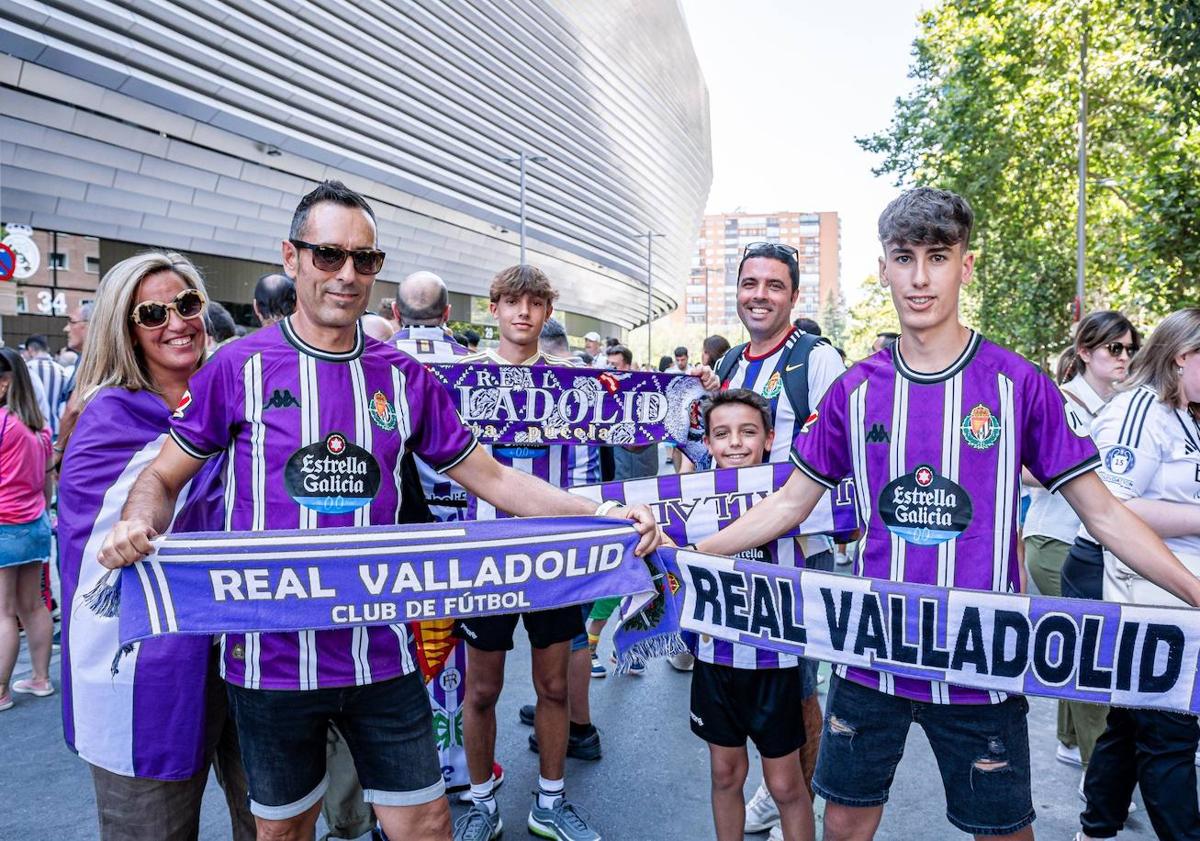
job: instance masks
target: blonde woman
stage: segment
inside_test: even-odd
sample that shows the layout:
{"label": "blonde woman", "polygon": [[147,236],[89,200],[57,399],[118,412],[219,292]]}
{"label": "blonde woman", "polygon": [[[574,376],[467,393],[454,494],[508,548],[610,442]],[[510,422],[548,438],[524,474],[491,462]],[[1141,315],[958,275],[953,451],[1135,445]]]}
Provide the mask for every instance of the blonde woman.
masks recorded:
{"label": "blonde woman", "polygon": [[[1158,327],[1132,362],[1131,373],[1121,391],[1098,416],[1091,431],[1104,463],[1099,474],[1109,489],[1150,526],[1189,570],[1200,576],[1200,307],[1173,312]],[[1195,756],[1200,738],[1196,717],[1180,713],[1112,707],[1107,718],[1107,727],[1097,742],[1083,784],[1087,806],[1081,815],[1082,839],[1115,837],[1127,818],[1125,810],[1135,785],[1139,785],[1151,821],[1158,838],[1200,839],[1200,806],[1197,802]],[[1177,599],[1104,552],[1104,598],[1128,603],[1181,605]]]}
{"label": "blonde woman", "polygon": [[[41,597],[42,563],[50,556],[51,540],[47,509],[49,486],[46,480],[50,447],[50,430],[38,405],[30,374],[22,357],[10,348],[0,349],[0,712],[13,707],[12,692],[44,697],[55,692],[48,675],[53,621]],[[32,678],[9,683],[19,650],[18,617],[26,631],[33,668]]]}
{"label": "blonde woman", "polygon": [[[62,636],[63,646],[64,733],[69,747],[90,764],[95,787],[101,840],[192,841],[197,838],[201,799],[215,752],[234,818],[234,838],[254,838],[232,726],[228,729],[223,687],[216,676],[212,641],[203,637],[166,637],[143,642],[120,654],[116,619],[98,603],[107,589],[96,555],[103,537],[117,520],[133,480],[157,453],[167,434],[171,414],[185,399],[189,379],[205,358],[205,288],[197,269],[181,255],[149,252],[122,260],[107,273],[99,286],[76,386],[83,407],[62,462],[59,497],[59,536],[64,610]],[[214,464],[196,477],[182,497],[172,527],[179,532],[219,526],[219,465]]]}

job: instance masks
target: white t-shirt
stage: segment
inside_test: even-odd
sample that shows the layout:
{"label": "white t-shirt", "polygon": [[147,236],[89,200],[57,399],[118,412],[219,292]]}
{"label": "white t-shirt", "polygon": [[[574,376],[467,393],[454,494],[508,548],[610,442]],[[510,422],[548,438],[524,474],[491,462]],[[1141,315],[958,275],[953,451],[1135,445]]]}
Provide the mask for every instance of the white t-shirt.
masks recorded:
{"label": "white t-shirt", "polygon": [[[1052,493],[1041,486],[1031,486],[1029,490],[1031,500],[1022,531],[1023,537],[1044,536],[1069,544],[1073,543],[1081,525],[1080,519],[1060,493]],[[1083,376],[1077,376],[1059,387],[1065,397],[1067,420],[1076,431],[1082,434],[1090,434],[1096,415],[1105,407],[1105,402],[1086,381]]]}
{"label": "white t-shirt", "polygon": [[[1200,506],[1200,426],[1187,411],[1162,403],[1152,388],[1143,386],[1114,398],[1097,417],[1092,427],[1092,435],[1101,454],[1102,464],[1097,474],[1120,500],[1140,498]],[[1200,555],[1200,533],[1164,539],[1165,544],[1176,554]]]}

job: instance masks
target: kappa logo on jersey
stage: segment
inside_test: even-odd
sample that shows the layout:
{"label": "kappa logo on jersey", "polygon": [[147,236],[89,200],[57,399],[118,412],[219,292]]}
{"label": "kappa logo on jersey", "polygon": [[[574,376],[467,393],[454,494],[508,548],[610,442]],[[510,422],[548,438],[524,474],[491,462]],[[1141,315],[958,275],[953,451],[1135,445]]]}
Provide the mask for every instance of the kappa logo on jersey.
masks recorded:
{"label": "kappa logo on jersey", "polygon": [[771,400],[775,399],[782,392],[782,378],[779,372],[774,371],[763,388],[762,395],[766,399]]}
{"label": "kappa logo on jersey", "polygon": [[323,513],[338,514],[352,511],[370,503],[379,490],[381,473],[378,463],[368,451],[350,442],[341,434],[335,432],[318,442],[295,451],[286,463],[284,479],[287,492],[299,505]]}
{"label": "kappa logo on jersey", "polygon": [[384,431],[390,431],[396,428],[397,420],[395,411],[382,391],[377,390],[371,398],[369,409],[370,417],[373,423]]}
{"label": "kappa logo on jersey", "polygon": [[819,417],[819,412],[814,409],[809,415],[804,422],[800,431],[802,433],[807,433],[814,424],[815,424]]}
{"label": "kappa logo on jersey", "polygon": [[874,423],[865,437],[866,443],[890,443],[890,435],[883,423]]}
{"label": "kappa logo on jersey", "polygon": [[244,646],[239,642],[232,647],[231,655],[233,659],[240,660],[244,660],[245,656]]}
{"label": "kappa logo on jersey", "polygon": [[925,546],[937,545],[957,537],[970,526],[973,516],[972,501],[964,488],[947,478],[939,475],[929,465],[921,465],[912,473],[901,476],[886,485],[879,496],[879,515],[889,530],[910,543]]}
{"label": "kappa logo on jersey", "polygon": [[272,409],[287,408],[291,407],[300,408],[301,405],[294,395],[287,389],[275,389],[272,394],[270,399],[265,404],[264,409]]}
{"label": "kappa logo on jersey", "polygon": [[192,397],[189,391],[185,391],[172,415],[173,418],[178,419],[182,419],[186,410],[192,404]]}
{"label": "kappa logo on jersey", "polygon": [[977,404],[963,420],[960,427],[963,438],[973,449],[984,450],[990,448],[1000,439],[1001,427],[999,422],[992,414],[990,409],[985,404]]}
{"label": "kappa logo on jersey", "polygon": [[1135,461],[1135,454],[1129,449],[1121,446],[1117,446],[1108,451],[1105,457],[1105,465],[1108,471],[1114,474],[1121,475],[1129,472],[1134,467]]}

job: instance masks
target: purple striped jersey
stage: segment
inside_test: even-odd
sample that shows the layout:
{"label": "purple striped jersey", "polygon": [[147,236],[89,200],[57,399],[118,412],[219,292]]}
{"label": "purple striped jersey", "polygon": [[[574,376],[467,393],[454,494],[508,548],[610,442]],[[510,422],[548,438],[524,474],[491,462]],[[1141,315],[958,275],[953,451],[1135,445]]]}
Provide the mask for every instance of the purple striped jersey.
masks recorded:
{"label": "purple striped jersey", "polygon": [[[491,444],[487,446],[496,461],[517,471],[533,475],[561,489],[599,482],[599,450],[596,446],[578,445]],[[486,520],[507,518],[511,515],[497,509],[491,503],[469,495],[468,520]],[[557,357],[540,352],[519,364],[527,366],[547,365],[554,366],[578,366],[574,360]],[[494,350],[489,349],[461,358],[461,362],[512,365]]]}
{"label": "purple striped jersey", "polygon": [[[405,326],[388,341],[398,349],[410,355],[423,364],[458,362],[469,353],[468,349],[454,340],[443,327],[429,326]],[[439,473],[422,459],[416,458],[416,465],[426,502],[434,518],[441,522],[462,520],[466,518],[467,505],[467,495],[464,489],[448,477]]]}
{"label": "purple striped jersey", "polygon": [[[1032,363],[972,332],[964,351],[946,370],[929,375],[908,368],[895,345],[861,361],[836,382],[796,436],[792,457],[795,466],[817,482],[832,488],[842,476],[853,474],[861,515],[867,526],[856,572],[871,578],[1011,593],[1019,588],[1017,536],[1021,467],[1026,467],[1051,492],[1099,466],[1098,451],[1087,434],[1077,434],[1067,420],[1063,398],[1053,382]],[[906,698],[933,703],[999,703],[1005,694],[856,668],[837,667],[840,675],[857,683]]]}
{"label": "purple striped jersey", "polygon": [[[228,453],[224,473],[224,528],[235,531],[395,524],[399,520],[402,455],[410,450],[442,472],[464,460],[476,444],[441,385],[412,357],[363,335],[359,327],[352,350],[333,354],[308,345],[293,331],[290,318],[222,348],[196,373],[176,413],[171,435],[183,450],[198,459]],[[222,641],[222,673],[227,681],[251,689],[307,689],[371,684],[415,670],[411,636],[404,623],[389,626],[281,634],[227,634]]]}

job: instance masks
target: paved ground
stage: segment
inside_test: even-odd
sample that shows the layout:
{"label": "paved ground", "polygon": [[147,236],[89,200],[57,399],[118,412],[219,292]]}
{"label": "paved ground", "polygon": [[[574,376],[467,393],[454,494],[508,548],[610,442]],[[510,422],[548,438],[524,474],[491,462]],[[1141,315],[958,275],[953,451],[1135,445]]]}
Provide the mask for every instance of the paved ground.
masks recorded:
{"label": "paved ground", "polygon": [[[706,748],[687,728],[688,677],[654,661],[643,677],[612,677],[592,682],[593,717],[603,734],[604,759],[591,764],[569,759],[567,783],[570,796],[582,804],[608,839],[623,841],[696,841],[713,838],[709,809]],[[18,696],[16,708],[0,714],[0,741],[5,759],[0,776],[0,839],[55,839],[59,841],[88,841],[97,837],[91,782],[85,766],[62,745],[58,698],[45,699]],[[946,822],[940,779],[923,735],[912,732],[878,839],[966,839]],[[519,647],[511,657],[505,694],[500,703],[500,756],[509,777],[498,793],[508,838],[527,837],[524,828],[530,791],[536,784],[536,756],[527,750],[528,729],[517,722],[517,707],[532,700],[527,647]],[[1035,699],[1030,721],[1037,834],[1044,839],[1072,838],[1081,804],[1076,793],[1079,772],[1054,760],[1054,704]],[[200,841],[229,839],[223,801],[213,782],[206,797]],[[1155,837],[1142,813],[1136,814],[1121,837],[1130,841]],[[29,668],[25,661],[18,665],[18,678]],[[758,780],[754,771],[748,794]],[[53,671],[57,682],[57,654]],[[462,811],[455,800],[455,816]]]}

